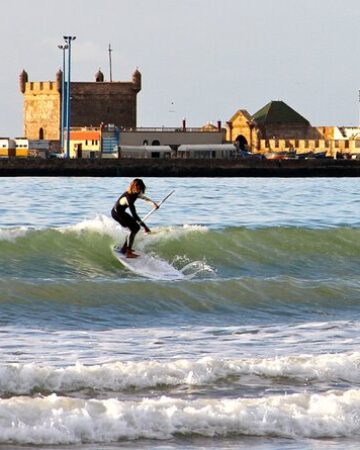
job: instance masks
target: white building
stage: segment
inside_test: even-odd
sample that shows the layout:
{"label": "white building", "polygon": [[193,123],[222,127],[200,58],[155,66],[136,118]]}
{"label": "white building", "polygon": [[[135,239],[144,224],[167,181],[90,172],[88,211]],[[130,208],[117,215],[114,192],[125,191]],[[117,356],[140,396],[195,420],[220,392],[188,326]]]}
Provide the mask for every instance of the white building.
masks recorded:
{"label": "white building", "polygon": [[113,157],[126,158],[171,158],[175,153],[170,146],[165,146],[157,145],[151,146],[147,145],[135,146],[131,146],[120,145],[118,148],[118,152]]}
{"label": "white building", "polygon": [[2,158],[6,158],[10,156],[16,156],[16,145],[15,140],[7,137],[0,137],[0,157]]}
{"label": "white building", "polygon": [[238,152],[236,146],[233,144],[199,144],[197,145],[180,145],[177,152],[177,157],[182,158],[210,159],[228,159],[236,157]]}

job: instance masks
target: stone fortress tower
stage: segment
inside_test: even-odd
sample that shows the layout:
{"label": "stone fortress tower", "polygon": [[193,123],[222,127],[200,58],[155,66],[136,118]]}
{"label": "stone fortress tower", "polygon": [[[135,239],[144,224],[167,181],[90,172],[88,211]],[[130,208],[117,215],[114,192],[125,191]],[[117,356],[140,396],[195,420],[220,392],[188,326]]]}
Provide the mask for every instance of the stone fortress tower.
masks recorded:
{"label": "stone fortress tower", "polygon": [[[141,73],[136,69],[132,76],[132,80],[128,82],[105,82],[103,73],[99,70],[95,76],[95,82],[71,82],[71,127],[100,126],[101,123],[112,123],[119,127],[136,128],[137,112],[137,95],[141,88]],[[29,139],[59,140],[61,124],[61,103],[62,71],[58,71],[56,75],[56,81],[41,81],[29,82],[27,72],[23,70],[19,78],[20,90],[23,94],[24,136]]]}

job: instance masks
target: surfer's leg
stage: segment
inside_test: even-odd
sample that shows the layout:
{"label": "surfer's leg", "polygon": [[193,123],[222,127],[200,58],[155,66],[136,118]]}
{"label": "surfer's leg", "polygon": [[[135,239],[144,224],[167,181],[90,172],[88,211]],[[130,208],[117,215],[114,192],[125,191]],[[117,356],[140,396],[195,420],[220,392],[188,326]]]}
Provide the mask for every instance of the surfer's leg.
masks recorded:
{"label": "surfer's leg", "polygon": [[[133,220],[131,216],[128,213],[124,212],[122,214],[118,214],[114,209],[110,212],[114,220],[118,222],[122,227],[127,228],[128,228],[131,233],[131,228],[133,225]],[[127,235],[126,237],[123,245],[121,248],[121,253],[126,254],[127,251],[129,247],[128,242],[129,239]]]}
{"label": "surfer's leg", "polygon": [[133,246],[136,235],[140,229],[140,227],[134,219],[133,219],[131,224],[129,224],[130,232],[128,243],[127,251],[126,253],[127,257],[136,257],[139,255],[136,255],[133,251]]}
{"label": "surfer's leg", "polygon": [[121,249],[121,253],[126,254],[126,253],[128,249],[128,235],[127,237],[126,235],[125,240]]}
{"label": "surfer's leg", "polygon": [[128,246],[128,250],[132,251],[134,242],[136,235],[140,229],[140,227],[134,220],[134,223],[130,229],[131,233],[130,231]]}

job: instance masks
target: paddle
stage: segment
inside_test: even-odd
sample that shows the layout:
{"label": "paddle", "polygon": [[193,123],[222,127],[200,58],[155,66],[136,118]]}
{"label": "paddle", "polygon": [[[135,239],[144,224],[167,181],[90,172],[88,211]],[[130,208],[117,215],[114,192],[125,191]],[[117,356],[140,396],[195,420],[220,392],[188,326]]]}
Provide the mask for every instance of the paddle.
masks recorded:
{"label": "paddle", "polygon": [[[145,222],[158,208],[155,207],[147,213],[142,219],[142,222]],[[159,208],[175,191],[176,190],[173,190],[163,198],[158,204]]]}

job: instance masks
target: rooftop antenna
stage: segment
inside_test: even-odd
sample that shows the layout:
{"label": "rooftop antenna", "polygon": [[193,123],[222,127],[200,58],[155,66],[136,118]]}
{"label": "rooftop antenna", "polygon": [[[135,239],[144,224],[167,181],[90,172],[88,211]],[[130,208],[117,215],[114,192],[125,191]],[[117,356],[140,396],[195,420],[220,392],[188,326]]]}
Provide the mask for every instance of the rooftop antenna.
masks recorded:
{"label": "rooftop antenna", "polygon": [[111,44],[109,43],[108,51],[109,53],[109,58],[110,74],[110,82],[112,82],[112,65],[111,52],[113,51],[111,47]]}

